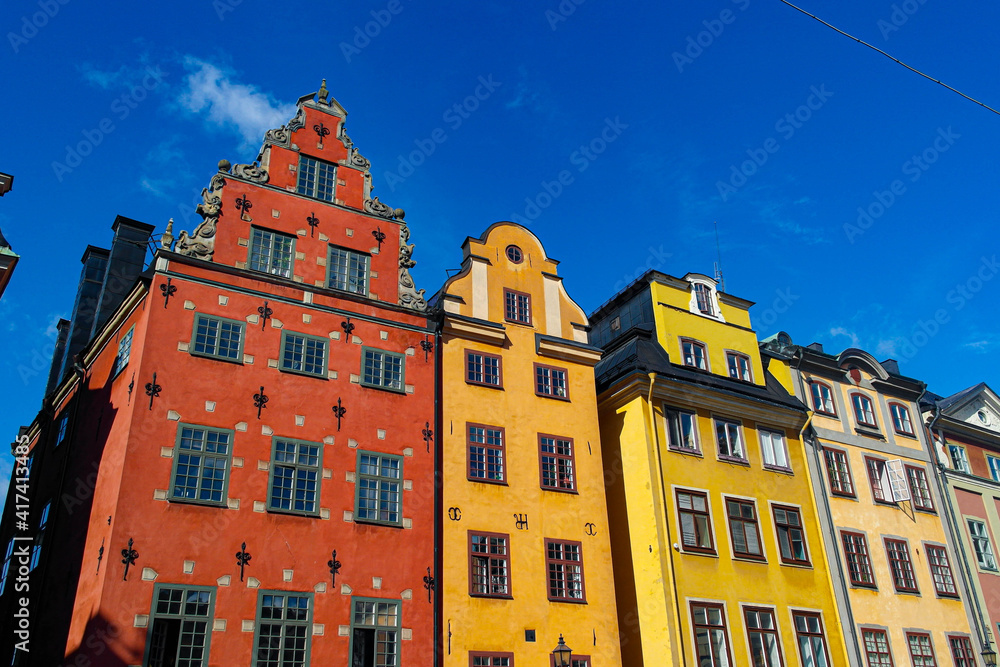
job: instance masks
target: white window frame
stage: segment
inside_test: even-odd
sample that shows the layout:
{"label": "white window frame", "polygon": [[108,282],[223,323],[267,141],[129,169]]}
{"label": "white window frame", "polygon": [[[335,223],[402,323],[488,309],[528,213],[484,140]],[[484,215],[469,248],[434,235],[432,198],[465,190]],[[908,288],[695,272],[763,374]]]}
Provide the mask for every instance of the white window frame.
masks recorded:
{"label": "white window frame", "polygon": [[979,568],[985,570],[997,573],[998,569],[996,559],[992,548],[988,529],[986,524],[982,519],[966,517],[967,524],[973,548]]}
{"label": "white window frame", "polygon": [[[784,469],[790,469],[789,458],[786,438],[784,432],[772,429],[764,428],[759,428],[761,447],[762,459],[765,466]],[[779,441],[775,446],[775,438]],[[770,454],[770,462],[768,459]]]}
{"label": "white window frame", "polygon": [[[741,421],[719,417],[714,417],[714,431],[718,455],[720,459],[747,461],[746,452],[745,440],[742,433],[743,427]],[[724,424],[725,428],[726,445],[730,453],[723,453],[719,447],[719,426]],[[735,441],[736,447],[733,446],[734,442],[733,433],[729,427],[735,426]],[[737,449],[739,453],[732,453]]]}
{"label": "white window frame", "polygon": [[972,474],[971,466],[969,462],[967,451],[963,446],[949,443],[947,446],[952,463],[953,470],[954,469],[967,474]]}

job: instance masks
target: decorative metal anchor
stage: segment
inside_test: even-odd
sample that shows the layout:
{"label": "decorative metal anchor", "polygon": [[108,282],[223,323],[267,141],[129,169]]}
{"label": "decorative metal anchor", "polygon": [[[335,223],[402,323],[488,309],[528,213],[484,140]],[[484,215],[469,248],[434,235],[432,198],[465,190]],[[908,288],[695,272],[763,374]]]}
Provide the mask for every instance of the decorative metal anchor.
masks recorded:
{"label": "decorative metal anchor", "polygon": [[152,381],[145,384],[145,393],[150,397],[149,410],[152,410],[153,400],[157,397],[159,397],[162,386],[156,383],[157,373],[153,373]]}
{"label": "decorative metal anchor", "polygon": [[342,567],[342,563],[337,559],[337,551],[333,549],[332,554],[332,558],[327,562],[332,579],[332,586],[335,586],[336,577]]}
{"label": "decorative metal anchor", "polygon": [[103,558],[104,550],[104,540],[102,537],[102,543],[99,549],[99,553],[97,559],[97,567],[95,573],[95,577],[99,573],[101,562]]}
{"label": "decorative metal anchor", "polygon": [[260,385],[260,392],[253,395],[254,403],[254,407],[258,409],[257,418],[260,419],[262,409],[265,409],[269,398],[264,392],[264,387]]}
{"label": "decorative metal anchor", "polygon": [[420,341],[420,346],[425,353],[425,363],[428,359],[428,355],[434,348],[434,343],[428,339],[425,334],[424,340]]}
{"label": "decorative metal anchor", "polygon": [[429,446],[430,442],[433,438],[434,433],[430,428],[429,422],[425,422],[425,428],[421,431],[425,442],[427,452],[429,452]]}
{"label": "decorative metal anchor", "polygon": [[315,213],[313,211],[307,218],[307,223],[310,228],[310,237],[314,237],[315,228],[319,225],[319,219],[315,217]]}
{"label": "decorative metal anchor", "polygon": [[131,380],[128,386],[128,403],[130,406],[131,395],[134,389],[135,382],[134,381],[135,377],[135,373],[133,372]]}
{"label": "decorative metal anchor", "polygon": [[257,310],[260,316],[262,328],[263,332],[267,320],[270,319],[273,313],[273,309],[268,307],[268,301],[265,300],[263,306],[257,308]]}
{"label": "decorative metal anchor", "polygon": [[122,562],[125,566],[123,580],[127,580],[127,577],[130,566],[134,564],[139,555],[138,551],[133,548],[134,539],[129,538],[128,547],[121,550],[122,558]]}
{"label": "decorative metal anchor", "polygon": [[252,558],[251,554],[246,552],[246,544],[244,541],[241,545],[241,551],[235,554],[240,570],[240,581],[244,581],[244,569],[246,565]]}
{"label": "decorative metal anchor", "polygon": [[352,333],[357,326],[351,322],[351,318],[347,316],[346,321],[341,322],[341,325],[345,332],[345,341],[348,341]]}
{"label": "decorative metal anchor", "polygon": [[337,430],[339,433],[341,426],[341,421],[347,410],[342,405],[341,397],[340,399],[338,396],[337,405],[331,408],[337,421]]}
{"label": "decorative metal anchor", "polygon": [[169,276],[166,283],[162,283],[158,286],[164,298],[164,308],[167,308],[167,305],[170,298],[173,295],[177,292],[177,287],[171,284],[171,279]]}
{"label": "decorative metal anchor", "polygon": [[313,126],[314,131],[316,132],[319,137],[319,143],[322,144],[325,137],[330,135],[330,129],[325,127],[322,122]]}
{"label": "decorative metal anchor", "polygon": [[243,194],[241,198],[237,199],[235,202],[235,207],[241,211],[240,219],[251,223],[252,219],[249,216],[249,212],[253,206],[252,202],[248,200],[246,194]]}
{"label": "decorative metal anchor", "polygon": [[423,577],[424,587],[428,592],[428,603],[432,602],[431,598],[431,594],[435,587],[435,578],[431,575],[431,571],[429,567],[427,569],[427,575]]}
{"label": "decorative metal anchor", "polygon": [[385,240],[386,234],[380,231],[382,230],[378,226],[377,230],[373,230],[372,234],[378,244],[379,250],[381,249],[381,245]]}

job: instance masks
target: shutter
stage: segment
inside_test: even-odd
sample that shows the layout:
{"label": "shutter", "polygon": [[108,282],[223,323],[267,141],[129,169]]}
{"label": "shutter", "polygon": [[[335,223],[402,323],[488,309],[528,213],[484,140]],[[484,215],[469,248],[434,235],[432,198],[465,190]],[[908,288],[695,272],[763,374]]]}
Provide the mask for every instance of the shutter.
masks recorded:
{"label": "shutter", "polygon": [[[911,497],[906,474],[901,459],[886,461],[885,468],[889,493],[887,497],[891,497],[893,501],[911,500]],[[883,487],[887,486],[883,480]]]}

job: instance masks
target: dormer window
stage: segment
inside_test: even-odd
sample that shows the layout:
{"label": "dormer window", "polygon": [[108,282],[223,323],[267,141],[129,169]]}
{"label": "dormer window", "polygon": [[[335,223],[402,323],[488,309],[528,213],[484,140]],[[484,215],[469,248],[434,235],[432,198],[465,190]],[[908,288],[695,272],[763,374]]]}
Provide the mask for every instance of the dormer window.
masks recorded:
{"label": "dormer window", "polygon": [[728,370],[730,378],[739,379],[748,382],[753,382],[750,358],[743,354],[732,352],[726,352]]}
{"label": "dormer window", "polygon": [[681,342],[683,359],[684,365],[694,367],[703,370],[708,370],[707,363],[707,351],[706,347],[703,343],[692,340],[682,340]]}
{"label": "dormer window", "polygon": [[715,316],[712,299],[712,291],[710,287],[701,283],[695,283],[691,286],[694,293],[696,306],[701,313],[713,317]]}
{"label": "dormer window", "polygon": [[298,171],[297,193],[326,201],[334,201],[334,197],[336,182],[336,165],[300,155]]}

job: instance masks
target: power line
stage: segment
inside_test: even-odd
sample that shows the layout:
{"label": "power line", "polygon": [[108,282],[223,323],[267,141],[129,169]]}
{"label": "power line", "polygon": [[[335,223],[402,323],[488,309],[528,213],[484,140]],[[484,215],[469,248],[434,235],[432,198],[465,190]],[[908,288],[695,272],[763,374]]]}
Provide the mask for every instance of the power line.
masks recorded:
{"label": "power line", "polygon": [[812,18],[835,31],[875,51],[911,71],[950,90],[955,93],[981,106],[995,114],[1000,115],[999,111],[926,74],[892,56],[888,53],[870,44],[843,31],[829,23],[793,4],[787,0],[781,0],[779,1]]}

